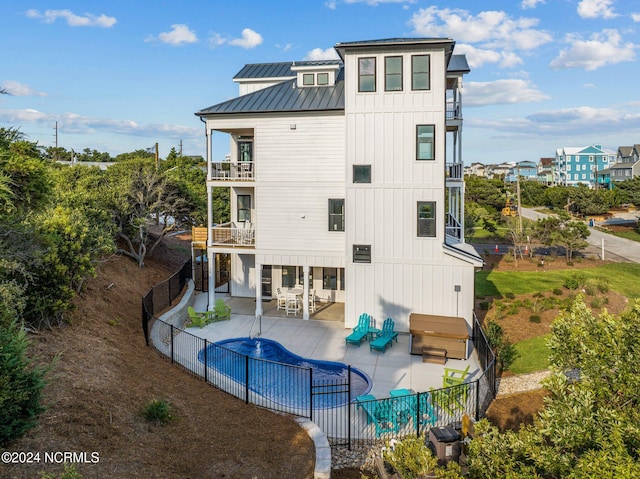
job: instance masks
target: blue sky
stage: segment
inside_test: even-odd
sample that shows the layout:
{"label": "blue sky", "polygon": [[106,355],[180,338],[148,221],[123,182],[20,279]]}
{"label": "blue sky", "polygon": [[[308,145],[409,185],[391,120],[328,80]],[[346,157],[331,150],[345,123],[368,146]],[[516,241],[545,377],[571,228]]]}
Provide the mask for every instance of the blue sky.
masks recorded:
{"label": "blue sky", "polygon": [[339,42],[396,37],[449,37],[456,41],[455,53],[465,53],[472,70],[465,78],[463,94],[464,117],[463,154],[464,163],[533,160],[553,156],[557,147],[599,144],[613,152],[620,146],[640,143],[640,70],[637,57],[640,44],[640,0],[548,0],[456,1],[388,0],[220,1],[216,0],[56,1],[28,0],[6,4],[0,17],[0,86],[11,95],[0,95],[0,127],[16,127],[42,146],[54,146],[57,121],[59,146],[78,151],[88,148],[116,154],[159,144],[161,157],[182,144],[182,154],[205,154],[204,127],[194,112],[237,95],[238,89],[232,78],[245,64],[335,57],[333,46]]}

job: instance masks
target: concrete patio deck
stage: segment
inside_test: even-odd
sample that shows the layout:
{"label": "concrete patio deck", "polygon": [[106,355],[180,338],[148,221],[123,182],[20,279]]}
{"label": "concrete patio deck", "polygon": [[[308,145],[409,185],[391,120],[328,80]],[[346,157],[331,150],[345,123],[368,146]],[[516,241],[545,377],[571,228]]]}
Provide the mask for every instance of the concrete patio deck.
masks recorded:
{"label": "concrete patio deck", "polygon": [[[188,328],[190,333],[212,342],[232,338],[253,336],[260,332],[261,337],[277,341],[290,351],[302,357],[321,360],[338,361],[355,367],[366,373],[372,380],[373,385],[371,393],[380,398],[388,397],[391,390],[401,388],[412,389],[417,392],[429,391],[430,388],[442,388],[443,367],[463,369],[470,363],[470,380],[475,380],[482,375],[476,355],[472,352],[467,360],[449,359],[445,365],[423,363],[421,356],[409,354],[409,333],[400,333],[397,341],[383,353],[369,350],[369,343],[365,341],[359,346],[345,344],[345,338],[351,330],[343,328],[344,308],[342,308],[342,319],[328,320],[315,319],[303,320],[299,317],[285,316],[283,311],[277,311],[274,304],[273,308],[268,307],[269,301],[262,305],[265,313],[261,319],[261,325],[255,318],[255,300],[251,299],[223,297],[232,308],[231,320],[213,323],[203,328]],[[205,294],[197,294],[194,306],[196,310],[206,310],[207,299]],[[337,312],[339,316],[339,307],[336,303]]]}

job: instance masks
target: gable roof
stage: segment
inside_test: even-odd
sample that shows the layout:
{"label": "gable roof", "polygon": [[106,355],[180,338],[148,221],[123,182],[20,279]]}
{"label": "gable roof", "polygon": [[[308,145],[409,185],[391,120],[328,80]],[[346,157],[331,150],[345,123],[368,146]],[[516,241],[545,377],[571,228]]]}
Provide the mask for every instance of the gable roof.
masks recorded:
{"label": "gable roof", "polygon": [[269,63],[247,64],[233,77],[234,81],[252,79],[287,79],[295,77],[296,73],[292,69],[293,67],[308,66],[342,66],[342,61],[337,60],[323,60],[305,61],[287,62]]}

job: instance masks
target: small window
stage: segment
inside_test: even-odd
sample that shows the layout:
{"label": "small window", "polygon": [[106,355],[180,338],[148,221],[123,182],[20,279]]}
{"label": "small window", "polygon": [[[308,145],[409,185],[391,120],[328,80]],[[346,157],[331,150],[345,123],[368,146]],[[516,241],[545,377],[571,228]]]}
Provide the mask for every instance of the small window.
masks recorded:
{"label": "small window", "polygon": [[322,85],[320,86],[328,85],[329,83],[329,74],[327,73],[318,73],[317,76],[317,85]]}
{"label": "small window", "polygon": [[412,90],[430,90],[430,55],[416,55],[412,57]]}
{"label": "small window", "polygon": [[314,81],[314,74],[310,73],[306,73],[308,74],[303,74],[303,85],[308,86],[312,86],[315,84]]}
{"label": "small window", "polygon": [[371,245],[359,245],[353,244],[353,263],[371,263]]}
{"label": "small window", "polygon": [[402,56],[394,56],[392,57],[385,57],[385,91],[402,91],[403,87],[402,64]]}
{"label": "small window", "polygon": [[359,77],[358,92],[376,92],[376,60],[373,56],[368,58],[359,58],[359,66],[358,75]]}
{"label": "small window", "polygon": [[[302,266],[298,266],[297,269],[297,273],[298,277],[297,284],[302,285],[304,285],[304,267]],[[311,289],[313,289],[313,269],[311,266],[309,269],[309,276],[308,278]]]}
{"label": "small window", "polygon": [[353,183],[371,183],[371,165],[353,165]]}
{"label": "small window", "polygon": [[434,148],[435,138],[435,125],[417,125],[417,143],[416,160],[434,160],[435,158]]}
{"label": "small window", "polygon": [[328,199],[329,203],[328,226],[329,231],[344,231],[344,199]]}
{"label": "small window", "polygon": [[419,201],[417,204],[417,237],[436,237],[436,202],[429,202]]}
{"label": "small window", "polygon": [[296,283],[296,266],[282,266],[282,286],[285,288],[291,288],[295,287]]}
{"label": "small window", "polygon": [[242,222],[251,221],[251,195],[237,195],[237,214],[238,222]]}
{"label": "small window", "polygon": [[323,268],[323,290],[338,290],[338,277],[337,279],[338,268]]}

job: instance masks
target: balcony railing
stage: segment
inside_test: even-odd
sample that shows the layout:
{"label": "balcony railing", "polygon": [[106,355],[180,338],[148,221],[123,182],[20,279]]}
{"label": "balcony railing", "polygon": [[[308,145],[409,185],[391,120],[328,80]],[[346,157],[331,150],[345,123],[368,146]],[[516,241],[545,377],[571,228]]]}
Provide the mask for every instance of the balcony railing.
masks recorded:
{"label": "balcony railing", "polygon": [[447,101],[446,106],[446,120],[453,120],[462,119],[461,102],[451,101]]}
{"label": "balcony railing", "polygon": [[454,238],[458,240],[462,240],[462,227],[460,223],[454,216],[447,212],[447,221],[445,231],[447,235]]}
{"label": "balcony railing", "polygon": [[227,162],[216,162],[212,163],[212,180],[235,181],[254,181],[254,161],[231,162],[225,161]]}
{"label": "balcony railing", "polygon": [[248,222],[240,225],[231,222],[215,226],[212,229],[212,244],[216,246],[243,247],[250,247],[255,246],[255,229],[253,224]]}
{"label": "balcony railing", "polygon": [[447,163],[446,166],[447,167],[446,172],[446,177],[449,179],[456,179],[463,180],[464,168],[462,163]]}

